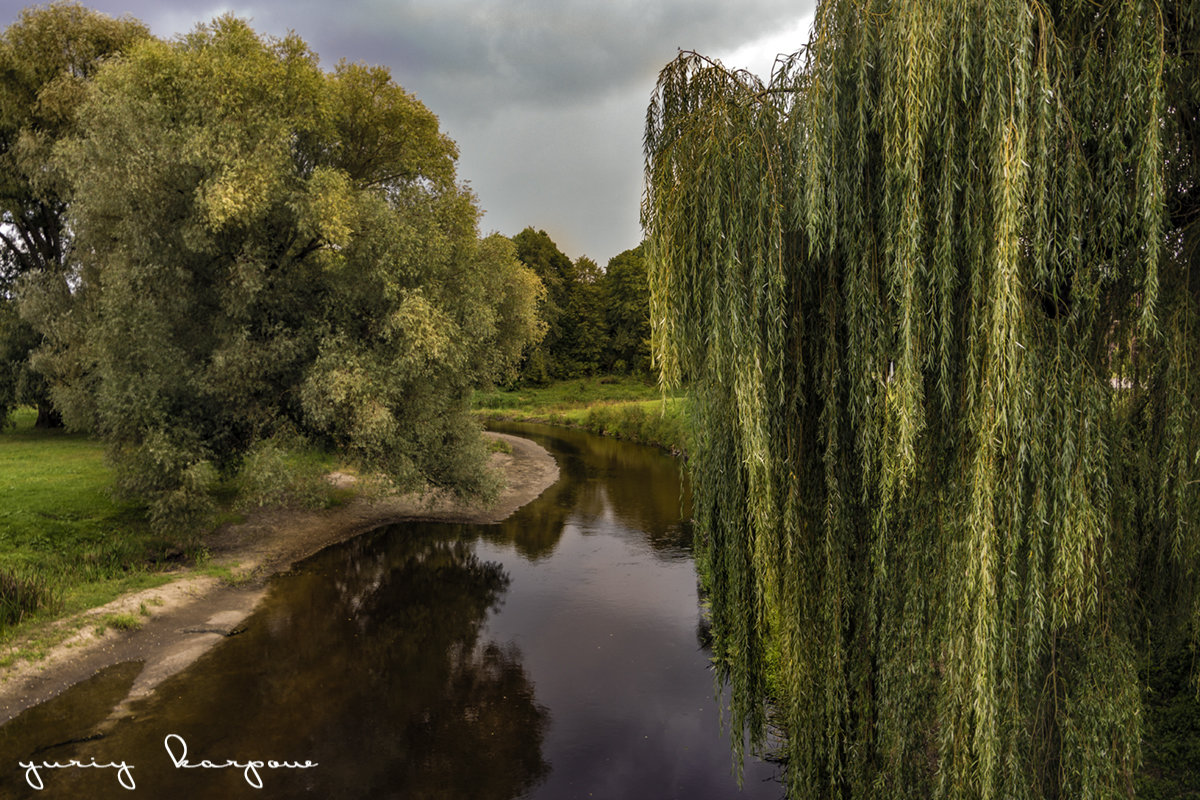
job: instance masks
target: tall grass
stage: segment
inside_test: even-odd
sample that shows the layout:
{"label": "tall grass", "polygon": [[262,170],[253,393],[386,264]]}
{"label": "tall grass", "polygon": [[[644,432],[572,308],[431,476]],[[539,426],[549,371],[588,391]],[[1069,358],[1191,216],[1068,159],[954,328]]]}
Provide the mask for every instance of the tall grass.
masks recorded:
{"label": "tall grass", "polygon": [[36,574],[23,574],[5,569],[0,569],[0,629],[19,624],[28,616],[44,608],[52,609],[58,605],[58,595],[50,584],[43,576]]}

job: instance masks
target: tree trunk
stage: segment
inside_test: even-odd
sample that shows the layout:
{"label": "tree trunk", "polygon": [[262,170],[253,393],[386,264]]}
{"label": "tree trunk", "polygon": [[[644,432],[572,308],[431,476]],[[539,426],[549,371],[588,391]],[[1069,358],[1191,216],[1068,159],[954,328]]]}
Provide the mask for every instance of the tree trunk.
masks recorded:
{"label": "tree trunk", "polygon": [[35,428],[42,429],[54,429],[63,427],[63,420],[60,412],[56,409],[47,401],[40,401],[38,404],[38,414],[35,424]]}

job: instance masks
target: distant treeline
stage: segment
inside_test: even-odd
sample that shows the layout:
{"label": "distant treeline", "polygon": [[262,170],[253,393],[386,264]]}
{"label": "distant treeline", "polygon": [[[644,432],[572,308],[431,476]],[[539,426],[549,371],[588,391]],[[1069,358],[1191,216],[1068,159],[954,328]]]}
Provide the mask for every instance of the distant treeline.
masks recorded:
{"label": "distant treeline", "polygon": [[583,256],[573,262],[559,249],[546,232],[529,227],[513,237],[518,259],[537,274],[546,289],[546,296],[538,312],[547,327],[544,338],[526,352],[517,380],[522,383],[537,384],[604,373],[650,375],[647,269],[643,244],[612,257],[603,271],[593,259]]}

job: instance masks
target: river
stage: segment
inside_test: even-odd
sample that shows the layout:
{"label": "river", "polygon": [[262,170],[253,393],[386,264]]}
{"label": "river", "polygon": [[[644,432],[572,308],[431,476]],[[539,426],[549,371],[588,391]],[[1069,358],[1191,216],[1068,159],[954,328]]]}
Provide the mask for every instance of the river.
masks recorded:
{"label": "river", "polygon": [[[502,430],[533,438],[558,459],[560,481],[499,526],[397,523],[323,551],[272,581],[270,594],[239,635],[228,638],[95,739],[83,742],[134,682],[139,664],[118,665],[1,727],[4,797],[151,797],[192,798],[270,797],[484,799],[533,798],[689,798],[780,798],[778,767],[748,756],[739,790],[714,688],[686,518],[688,498],[674,460],[652,449],[556,428],[508,425]],[[96,767],[19,767],[73,761]]]}

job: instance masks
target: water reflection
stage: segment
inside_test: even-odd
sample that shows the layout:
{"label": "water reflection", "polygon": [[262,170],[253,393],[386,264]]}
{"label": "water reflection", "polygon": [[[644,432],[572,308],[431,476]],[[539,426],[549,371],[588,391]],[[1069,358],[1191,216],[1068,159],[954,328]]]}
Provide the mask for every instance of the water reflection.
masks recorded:
{"label": "water reflection", "polygon": [[[271,796],[379,797],[514,798],[536,785],[549,769],[540,751],[548,714],[536,701],[515,646],[480,640],[480,627],[489,611],[496,609],[510,580],[498,564],[481,561],[466,542],[447,538],[431,527],[412,526],[400,537],[385,529],[321,554],[298,573],[279,579],[267,606],[250,619],[247,633],[231,638],[187,671],[161,686],[155,699],[134,708],[135,716],[102,740],[40,752],[38,760],[131,761],[139,791],[150,797],[219,797],[251,790],[238,770],[180,772],[172,768],[162,741],[171,732],[185,738],[191,760],[310,759],[320,766],[311,770],[264,770],[263,781]],[[16,796],[65,797],[128,797],[109,770],[64,770],[46,774],[46,793],[16,786]],[[47,728],[41,736],[55,739],[56,731]],[[26,754],[41,745],[26,741]]]}
{"label": "water reflection", "polygon": [[492,423],[492,429],[532,439],[555,454],[562,478],[535,502],[484,534],[491,541],[509,541],[528,558],[542,558],[553,552],[568,518],[585,529],[624,530],[639,543],[646,543],[661,554],[690,557],[691,547],[690,509],[691,495],[674,459],[648,448],[568,429],[518,423]]}
{"label": "water reflection", "polygon": [[[129,662],[106,668],[88,681],[69,688],[51,700],[29,709],[0,727],[0,763],[6,767],[0,778],[0,787],[12,778],[9,767],[15,767],[21,761],[53,759],[55,752],[67,742],[77,742],[95,734],[95,729],[108,715],[111,709],[124,699],[142,669],[142,662]],[[8,793],[0,793],[0,797],[7,797]]]}

